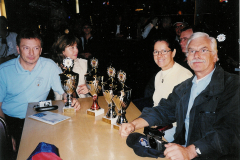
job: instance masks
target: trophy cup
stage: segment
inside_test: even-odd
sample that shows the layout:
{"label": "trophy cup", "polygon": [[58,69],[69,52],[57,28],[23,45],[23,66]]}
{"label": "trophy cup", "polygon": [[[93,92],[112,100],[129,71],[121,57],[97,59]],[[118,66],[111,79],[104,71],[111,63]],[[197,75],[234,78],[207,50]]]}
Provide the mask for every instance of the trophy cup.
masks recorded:
{"label": "trophy cup", "polygon": [[59,74],[61,81],[61,82],[63,89],[67,95],[67,102],[66,102],[64,107],[63,108],[63,112],[67,112],[71,113],[76,111],[75,110],[74,107],[71,106],[72,102],[72,95],[75,91],[77,87],[79,76],[80,75],[72,71],[73,65],[74,65],[74,61],[70,58],[67,58],[63,60],[63,66],[66,68],[63,73]]}
{"label": "trophy cup", "polygon": [[97,101],[98,97],[98,93],[100,92],[101,88],[100,84],[99,86],[100,76],[98,78],[97,74],[98,60],[96,58],[92,58],[91,61],[92,71],[86,75],[85,76],[87,86],[89,90],[90,95],[93,97],[93,103],[90,109],[87,110],[87,114],[95,116],[97,116],[104,113],[104,109],[100,108]]}
{"label": "trophy cup", "polygon": [[126,73],[120,70],[118,74],[118,79],[121,85],[120,90],[116,91],[116,92],[113,97],[113,101],[116,106],[118,110],[119,115],[118,116],[116,123],[113,125],[115,129],[119,129],[119,126],[123,123],[128,123],[128,120],[126,118],[125,113],[126,115],[126,110],[128,107],[131,101],[131,91],[133,90],[125,86],[125,83],[124,85],[126,78]]}
{"label": "trophy cup", "polygon": [[107,70],[107,75],[108,73],[109,78],[106,82],[102,82],[102,88],[103,94],[105,99],[108,104],[108,109],[107,114],[101,119],[105,122],[111,124],[115,123],[117,119],[117,114],[115,110],[115,107],[112,100],[113,96],[113,90],[115,90],[114,79],[116,73],[115,68],[114,68],[110,66]]}

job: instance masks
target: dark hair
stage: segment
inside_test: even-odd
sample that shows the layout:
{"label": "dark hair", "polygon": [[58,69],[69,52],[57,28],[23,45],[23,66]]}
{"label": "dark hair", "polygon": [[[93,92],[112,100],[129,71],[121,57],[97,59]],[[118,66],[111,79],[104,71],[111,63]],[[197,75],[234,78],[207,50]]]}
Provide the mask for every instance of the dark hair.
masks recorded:
{"label": "dark hair", "polygon": [[189,29],[195,30],[192,28],[194,27],[188,26],[186,27],[182,29],[181,28],[181,32],[183,32]]}
{"label": "dark hair", "polygon": [[168,46],[171,50],[172,51],[175,49],[177,49],[177,44],[175,43],[177,43],[173,37],[174,36],[166,35],[163,34],[158,37],[155,37],[153,41],[153,47],[151,48],[154,48],[155,43],[159,41],[163,41],[167,42]]}
{"label": "dark hair", "polygon": [[86,27],[86,25],[92,28],[92,26],[89,22],[85,22],[84,24],[83,22],[82,29],[83,29],[85,25]]}
{"label": "dark hair", "polygon": [[4,24],[8,25],[8,21],[7,21],[6,17],[2,16],[0,16],[0,22],[2,23],[6,23]]}
{"label": "dark hair", "polygon": [[62,52],[64,51],[67,46],[73,46],[76,42],[78,46],[79,42],[79,39],[72,34],[66,34],[68,35],[63,35],[59,38],[58,39],[53,45],[52,47],[53,53],[53,57],[52,57],[55,62],[59,64],[62,64],[63,60],[64,57]]}
{"label": "dark hair", "polygon": [[16,41],[18,46],[20,46],[20,43],[21,39],[39,39],[41,42],[41,46],[43,46],[43,42],[39,32],[37,30],[33,29],[30,29],[26,28],[22,30],[21,31],[18,35],[17,34]]}

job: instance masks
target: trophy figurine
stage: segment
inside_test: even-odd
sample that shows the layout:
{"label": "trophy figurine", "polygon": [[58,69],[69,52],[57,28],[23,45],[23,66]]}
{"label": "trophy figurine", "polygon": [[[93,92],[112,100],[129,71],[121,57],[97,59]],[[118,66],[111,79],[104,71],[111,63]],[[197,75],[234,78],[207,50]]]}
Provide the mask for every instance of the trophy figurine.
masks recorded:
{"label": "trophy figurine", "polygon": [[107,75],[108,73],[109,78],[106,82],[102,82],[102,88],[103,94],[105,99],[108,104],[108,110],[106,114],[102,119],[105,122],[111,124],[115,123],[117,119],[117,114],[115,110],[115,107],[112,100],[113,96],[113,90],[115,90],[114,79],[116,73],[115,68],[114,68],[110,66],[107,70]]}
{"label": "trophy figurine", "polygon": [[118,79],[120,83],[120,90],[116,91],[116,92],[113,97],[113,101],[117,108],[119,114],[117,120],[115,125],[114,123],[114,128],[117,129],[119,129],[119,126],[123,123],[128,123],[128,119],[127,121],[125,114],[126,114],[126,111],[131,101],[131,93],[132,89],[129,88],[124,84],[126,79],[126,73],[120,70],[118,74]]}
{"label": "trophy figurine", "polygon": [[91,64],[92,68],[91,72],[85,75],[86,83],[89,90],[90,95],[93,97],[93,103],[90,109],[87,110],[87,114],[95,116],[97,116],[104,113],[104,109],[103,109],[99,106],[97,101],[98,97],[98,93],[100,92],[101,88],[100,84],[99,86],[100,76],[98,78],[97,74],[98,60],[95,58],[94,57],[91,61]]}
{"label": "trophy figurine", "polygon": [[75,91],[77,87],[78,82],[79,74],[76,73],[72,71],[73,65],[74,65],[74,61],[70,58],[67,58],[63,60],[63,65],[65,68],[64,72],[60,74],[59,74],[61,81],[61,82],[63,89],[67,95],[67,102],[66,102],[64,107],[63,108],[63,112],[75,112],[75,111],[74,107],[71,106],[72,102],[72,95]]}

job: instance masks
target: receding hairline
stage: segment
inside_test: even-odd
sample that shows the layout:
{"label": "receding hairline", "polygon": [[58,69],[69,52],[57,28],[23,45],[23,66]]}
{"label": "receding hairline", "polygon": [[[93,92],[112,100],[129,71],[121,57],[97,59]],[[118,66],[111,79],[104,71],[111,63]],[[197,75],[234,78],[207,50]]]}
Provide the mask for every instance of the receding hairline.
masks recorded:
{"label": "receding hairline", "polygon": [[[211,49],[212,49],[212,54],[216,54],[218,53],[217,46],[217,42],[215,38],[214,37],[210,37],[207,33],[201,32],[196,32],[192,34],[187,43],[186,48],[187,50],[189,46],[193,39],[194,40],[198,38],[205,38],[209,40]],[[186,56],[188,55],[187,53]]]}
{"label": "receding hairline", "polygon": [[206,33],[202,32],[196,32],[192,34],[187,43],[186,47],[188,47],[192,40],[199,38],[205,37],[206,39],[210,40],[210,41],[212,44],[215,38],[211,37]]}

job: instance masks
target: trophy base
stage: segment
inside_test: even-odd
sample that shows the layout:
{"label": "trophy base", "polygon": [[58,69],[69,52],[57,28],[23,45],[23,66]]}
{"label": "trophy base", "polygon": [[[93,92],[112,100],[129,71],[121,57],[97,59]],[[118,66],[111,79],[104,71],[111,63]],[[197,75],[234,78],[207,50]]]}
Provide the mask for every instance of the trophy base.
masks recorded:
{"label": "trophy base", "polygon": [[115,124],[117,119],[117,117],[115,118],[107,118],[105,115],[102,119],[102,121],[103,121],[109,124]]}
{"label": "trophy base", "polygon": [[103,114],[104,114],[104,109],[102,108],[98,110],[94,110],[88,109],[87,112],[88,115],[97,116]]}
{"label": "trophy base", "polygon": [[113,123],[113,128],[119,130],[120,127],[121,126],[115,123],[114,125]]}
{"label": "trophy base", "polygon": [[73,107],[67,108],[69,107],[63,107],[63,113],[75,113],[76,111]]}

